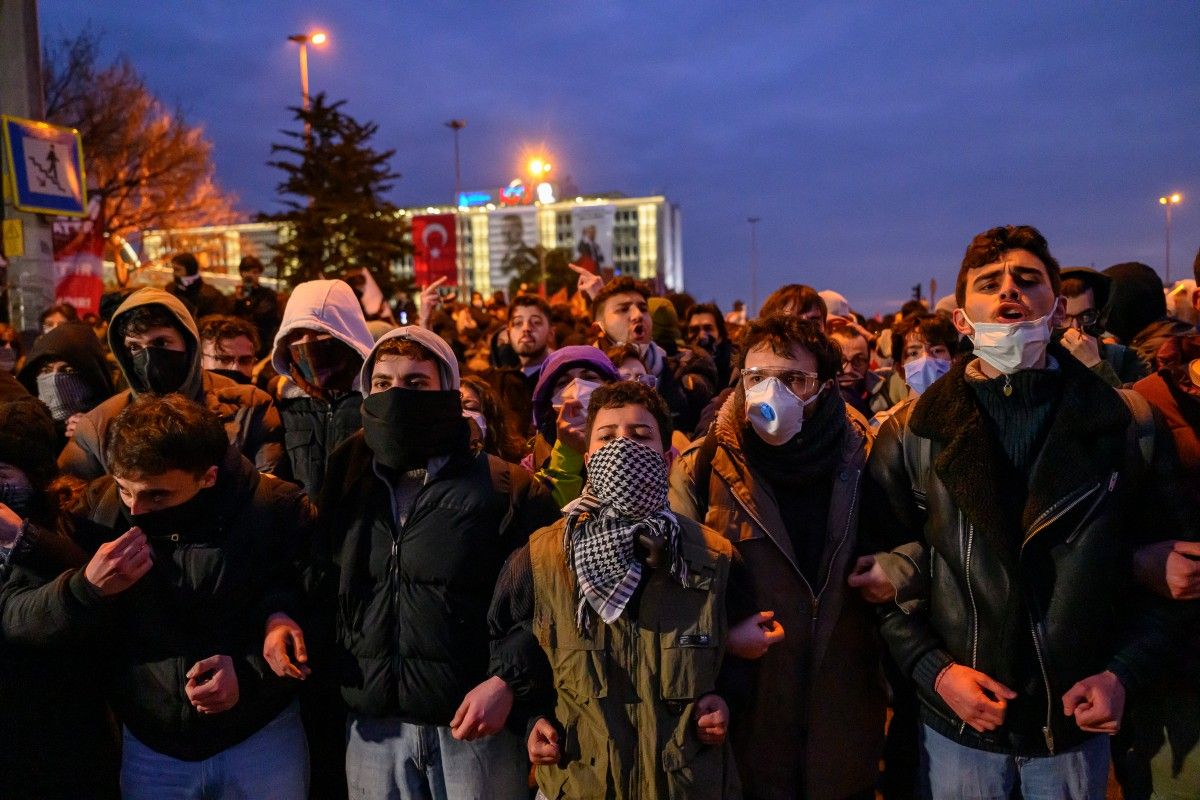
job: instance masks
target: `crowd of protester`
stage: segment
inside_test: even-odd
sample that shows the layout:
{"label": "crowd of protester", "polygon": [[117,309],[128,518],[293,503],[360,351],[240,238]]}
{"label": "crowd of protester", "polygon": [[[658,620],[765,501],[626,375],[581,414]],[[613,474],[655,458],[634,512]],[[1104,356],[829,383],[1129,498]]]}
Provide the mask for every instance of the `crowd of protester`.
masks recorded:
{"label": "crowd of protester", "polygon": [[1009,225],[970,240],[951,296],[868,320],[837,291],[785,284],[756,309],[720,307],[621,276],[606,280],[579,267],[577,291],[554,303],[532,292],[486,298],[439,284],[364,311],[362,275],[298,284],[286,297],[261,284],[263,264],[247,257],[231,297],[205,282],[193,254],[175,255],[173,284],[106,297],[104,313],[81,316],[69,304],[47,308],[27,352],[18,331],[0,323],[0,715],[6,727],[0,798],[810,798],[1103,798],[1115,785],[1125,798],[1200,798],[1200,289],[1169,292],[1147,264],[1061,268],[1036,228]]}

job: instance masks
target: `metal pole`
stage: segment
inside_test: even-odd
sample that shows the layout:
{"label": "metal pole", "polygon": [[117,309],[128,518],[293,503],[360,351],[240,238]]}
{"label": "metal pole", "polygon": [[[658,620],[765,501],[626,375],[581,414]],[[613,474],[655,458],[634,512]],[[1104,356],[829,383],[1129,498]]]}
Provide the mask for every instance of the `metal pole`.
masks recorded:
{"label": "metal pole", "polygon": [[[307,54],[306,41],[299,41],[299,56],[302,96],[302,108],[305,113],[309,112],[310,108],[309,81],[308,77]],[[311,124],[307,118],[305,121],[305,138],[306,148],[311,150],[312,144],[312,135]]]}
{"label": "metal pole", "polygon": [[749,217],[747,220],[750,225],[751,237],[750,269],[751,281],[751,314],[756,316],[758,311],[757,292],[757,274],[758,260],[756,230],[757,223],[762,219],[758,217]]}
{"label": "metal pole", "polygon": [[461,192],[461,179],[460,166],[459,143],[459,127],[453,127],[454,139],[455,173],[455,185],[454,202],[457,206],[459,196]]}
{"label": "metal pole", "polygon": [[[26,344],[41,330],[38,321],[39,314],[55,300],[53,251],[50,222],[48,216],[18,210],[11,204],[9,176],[5,174],[0,180],[4,186],[3,210],[0,216],[10,228],[20,233],[16,238],[20,247],[6,253],[9,319],[14,328],[25,334]],[[37,120],[45,119],[42,80],[37,0],[0,0],[0,113]]]}
{"label": "metal pole", "polygon": [[1170,263],[1171,245],[1171,233],[1172,205],[1169,199],[1166,208],[1166,249],[1165,262],[1166,284],[1169,289],[1171,282],[1170,277],[1171,269]]}

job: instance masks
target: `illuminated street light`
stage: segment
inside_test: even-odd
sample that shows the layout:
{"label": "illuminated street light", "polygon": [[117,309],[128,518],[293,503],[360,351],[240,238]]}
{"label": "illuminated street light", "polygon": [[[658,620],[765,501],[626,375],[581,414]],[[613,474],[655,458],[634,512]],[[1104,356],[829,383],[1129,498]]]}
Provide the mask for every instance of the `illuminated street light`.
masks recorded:
{"label": "illuminated street light", "polygon": [[[307,113],[310,108],[310,101],[307,56],[307,44],[319,46],[327,42],[327,35],[323,32],[317,31],[310,34],[295,34],[288,37],[289,41],[296,42],[299,46],[299,57],[302,95],[302,108]],[[311,125],[306,120],[305,125],[305,136],[306,146],[311,148]]]}
{"label": "illuminated street light", "polygon": [[1171,236],[1172,210],[1173,206],[1180,204],[1182,200],[1181,193],[1174,193],[1168,196],[1163,196],[1159,198],[1160,205],[1164,206],[1166,213],[1166,225],[1165,282],[1169,287],[1171,283],[1170,274]]}
{"label": "illuminated street light", "polygon": [[537,157],[530,160],[528,166],[528,170],[531,176],[535,178],[539,178],[543,177],[551,171],[552,165],[542,158]]}

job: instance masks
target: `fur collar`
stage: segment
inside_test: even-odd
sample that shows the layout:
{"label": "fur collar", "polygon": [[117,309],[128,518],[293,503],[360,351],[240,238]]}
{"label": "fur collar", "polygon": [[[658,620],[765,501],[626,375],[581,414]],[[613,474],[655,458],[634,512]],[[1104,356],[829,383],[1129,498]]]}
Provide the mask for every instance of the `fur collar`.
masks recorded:
{"label": "fur collar", "polygon": [[[909,421],[911,431],[942,446],[933,461],[934,472],[971,523],[998,543],[1014,542],[1013,523],[1019,523],[1024,533],[1021,542],[1040,519],[1053,511],[1054,505],[1108,478],[1122,466],[1131,414],[1119,395],[1060,346],[1052,344],[1048,350],[1062,368],[1061,395],[1030,475],[1017,475],[1003,456],[1000,443],[983,419],[983,413],[964,375],[971,359],[961,360],[915,402]],[[1028,491],[1023,509],[1014,508],[1011,498],[1020,496],[1008,482],[1025,479]]]}

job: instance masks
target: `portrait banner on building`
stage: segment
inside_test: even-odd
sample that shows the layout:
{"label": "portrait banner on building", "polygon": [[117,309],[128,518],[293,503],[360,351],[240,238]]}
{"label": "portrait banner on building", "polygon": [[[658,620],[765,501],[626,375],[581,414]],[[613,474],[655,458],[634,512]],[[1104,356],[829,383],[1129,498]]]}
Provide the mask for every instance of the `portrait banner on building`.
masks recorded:
{"label": "portrait banner on building", "polygon": [[99,202],[91,201],[88,208],[89,216],[81,219],[58,217],[52,221],[52,234],[54,269],[55,302],[71,304],[79,314],[100,313],[100,301],[103,290],[103,260],[105,240],[103,222],[100,217]]}
{"label": "portrait banner on building", "polygon": [[504,209],[490,213],[488,219],[488,246],[490,279],[492,288],[508,290],[512,281],[517,278],[531,284],[536,282],[539,262],[536,248],[538,244],[537,211],[534,207]]}
{"label": "portrait banner on building", "polygon": [[443,285],[457,285],[458,272],[457,265],[456,216],[452,214],[413,216],[412,224],[414,279],[418,286],[424,286],[440,278],[446,279]]}
{"label": "portrait banner on building", "polygon": [[577,206],[572,211],[572,224],[574,245],[572,257],[574,263],[596,274],[600,274],[602,269],[612,266],[613,233],[615,221],[615,205],[595,205],[593,206]]}

